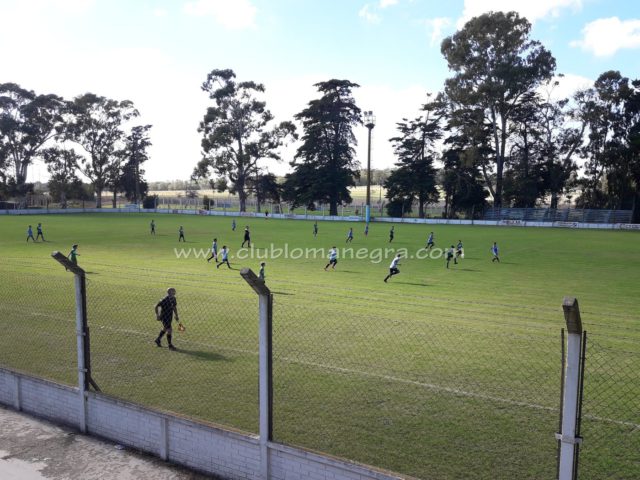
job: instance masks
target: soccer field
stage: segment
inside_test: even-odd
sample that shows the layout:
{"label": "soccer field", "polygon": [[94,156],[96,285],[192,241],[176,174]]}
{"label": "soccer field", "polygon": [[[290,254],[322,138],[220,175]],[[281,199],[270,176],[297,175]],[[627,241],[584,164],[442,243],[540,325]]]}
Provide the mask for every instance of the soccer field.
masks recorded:
{"label": "soccer field", "polygon": [[[502,227],[396,224],[393,244],[388,244],[390,224],[372,224],[366,238],[363,223],[320,222],[317,238],[313,237],[313,222],[237,217],[237,231],[231,232],[231,217],[160,215],[86,214],[0,217],[0,246],[5,257],[0,264],[0,364],[71,384],[76,380],[73,279],[49,256],[55,249],[67,254],[72,243],[79,243],[79,263],[88,273],[88,311],[91,339],[93,376],[105,393],[250,432],[257,432],[257,298],[238,274],[242,266],[258,271],[260,261],[266,261],[267,284],[274,293],[274,439],[423,478],[553,478],[559,401],[561,304],[564,295],[576,296],[597,358],[586,381],[584,433],[597,432],[603,443],[584,447],[582,478],[601,478],[614,462],[624,478],[638,477],[640,375],[637,361],[640,357],[640,245],[638,232]],[[179,309],[188,331],[174,335],[178,353],[152,344],[159,329],[152,310],[168,286],[176,287]],[[444,257],[421,253],[431,230],[439,249],[464,242],[465,257],[446,270]],[[232,269],[204,261],[213,238],[230,247]],[[398,274],[385,284],[383,280],[396,249],[406,254]],[[42,221],[46,242],[26,243],[26,228]],[[339,247],[337,270],[324,272],[329,248]],[[239,251],[245,224],[250,226],[254,251]],[[499,243],[501,263],[491,261],[492,242]],[[605,439],[623,437],[614,454]],[[618,385],[624,388],[624,396],[603,394]],[[187,242],[178,244],[178,226],[183,225]],[[349,226],[354,228],[353,244],[344,244]],[[157,236],[149,235],[149,221],[156,221]],[[590,390],[598,401],[589,405]]]}

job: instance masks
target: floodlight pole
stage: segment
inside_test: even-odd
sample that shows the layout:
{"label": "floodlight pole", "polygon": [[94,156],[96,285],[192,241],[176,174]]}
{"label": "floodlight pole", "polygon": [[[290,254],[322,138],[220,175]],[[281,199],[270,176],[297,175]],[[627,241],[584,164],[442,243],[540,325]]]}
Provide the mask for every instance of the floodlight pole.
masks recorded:
{"label": "floodlight pole", "polygon": [[273,414],[272,349],[272,320],[273,296],[263,280],[259,279],[251,269],[243,268],[240,273],[243,278],[259,296],[259,438],[261,455],[261,479],[270,479],[269,458],[269,444],[272,440],[273,434]]}
{"label": "floodlight pole", "polygon": [[368,224],[370,220],[371,196],[370,198],[371,178],[371,144],[372,130],[375,125],[375,117],[372,111],[364,111],[364,118],[365,126],[368,130],[368,142],[367,165],[367,175],[366,196],[365,219],[366,223]]}

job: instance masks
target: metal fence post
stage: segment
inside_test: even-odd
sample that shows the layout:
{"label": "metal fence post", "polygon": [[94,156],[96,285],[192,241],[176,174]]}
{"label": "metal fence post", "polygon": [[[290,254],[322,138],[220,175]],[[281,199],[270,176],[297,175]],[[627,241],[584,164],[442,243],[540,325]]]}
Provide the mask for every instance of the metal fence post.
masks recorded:
{"label": "metal fence post", "polygon": [[259,434],[261,454],[261,478],[269,480],[269,460],[268,443],[272,440],[273,432],[273,420],[272,409],[273,405],[272,340],[273,295],[263,281],[259,279],[251,269],[243,268],[240,273],[243,278],[259,296]]}
{"label": "metal fence post", "polygon": [[560,441],[559,480],[576,480],[576,460],[577,448],[582,439],[576,435],[577,430],[581,380],[582,325],[578,304],[576,298],[565,297],[563,301],[563,308],[568,334],[567,340],[566,367],[564,382],[562,405],[562,431],[556,434],[556,438]]}

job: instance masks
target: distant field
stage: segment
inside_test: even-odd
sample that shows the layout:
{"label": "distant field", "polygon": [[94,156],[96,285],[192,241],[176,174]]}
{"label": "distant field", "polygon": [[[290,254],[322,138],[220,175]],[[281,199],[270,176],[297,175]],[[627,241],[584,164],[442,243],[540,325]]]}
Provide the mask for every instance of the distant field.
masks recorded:
{"label": "distant field", "polygon": [[[197,191],[201,199],[205,195],[211,198],[218,198],[222,199],[227,198],[238,199],[237,195],[232,195],[226,192],[222,193],[209,189],[202,189]],[[365,186],[351,188],[350,190],[353,201],[357,203],[366,201],[366,188]],[[180,195],[180,196],[184,197],[185,193],[183,190],[157,190],[153,191],[148,191],[150,195],[155,194],[161,197],[170,197],[174,198]],[[380,200],[380,195],[382,192],[382,199],[385,199],[386,190],[377,185],[371,185],[371,197],[374,202]]]}
{"label": "distant field", "polygon": [[[320,222],[318,238],[312,237],[312,222],[238,218],[238,230],[231,232],[231,218],[166,215],[84,215],[0,217],[0,245],[4,258],[0,265],[0,363],[70,384],[75,383],[72,281],[69,275],[48,256],[54,249],[68,253],[71,243],[79,243],[80,265],[87,270],[94,378],[107,394],[252,432],[257,432],[257,299],[237,271],[246,265],[257,271],[261,260],[267,261],[267,283],[274,293],[274,427],[276,440],[299,445],[422,478],[526,479],[553,478],[559,401],[561,302],[564,294],[578,297],[586,328],[605,361],[592,364],[586,394],[623,384],[624,391],[585,405],[584,434],[624,439],[613,452],[608,444],[585,443],[581,478],[597,479],[615,463],[620,478],[640,478],[636,452],[640,451],[639,428],[640,370],[635,360],[640,359],[640,237],[637,232],[436,225],[396,225],[394,243],[388,244],[389,224],[372,224],[366,239],[362,223]],[[177,287],[179,307],[188,332],[175,335],[179,353],[157,348],[151,343],[158,329],[152,310],[168,285]],[[437,248],[464,241],[466,257],[447,271],[443,258],[417,258],[430,230],[434,230]],[[201,257],[214,236],[231,247],[233,270],[216,267]],[[341,251],[336,271],[323,272],[329,247],[344,247],[347,229],[354,226],[353,258]],[[323,248],[316,258],[265,258],[269,250]],[[251,226],[255,258],[238,260],[244,224]],[[405,249],[409,258],[401,260],[401,274],[383,284],[394,251],[385,249]],[[47,243],[25,244],[27,223],[43,222]],[[490,245],[496,240],[501,248],[501,263],[491,263]],[[184,225],[187,243],[178,245],[178,226]],[[158,235],[150,237],[148,223],[155,218]],[[368,249],[359,259],[357,250]]]}

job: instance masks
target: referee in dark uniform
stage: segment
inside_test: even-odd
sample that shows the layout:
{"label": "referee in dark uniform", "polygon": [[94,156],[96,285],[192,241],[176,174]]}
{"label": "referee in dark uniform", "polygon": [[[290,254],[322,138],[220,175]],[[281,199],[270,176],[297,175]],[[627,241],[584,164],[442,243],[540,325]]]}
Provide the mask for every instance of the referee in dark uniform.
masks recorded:
{"label": "referee in dark uniform", "polygon": [[155,311],[157,320],[162,322],[163,327],[155,341],[157,346],[161,348],[161,339],[166,332],[168,343],[169,350],[176,350],[172,343],[172,323],[174,313],[175,315],[175,320],[179,321],[177,306],[176,292],[175,288],[169,288],[167,291],[167,296],[160,300],[155,307]]}

